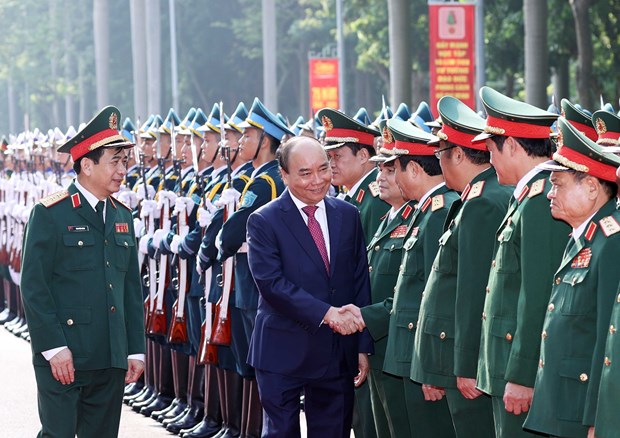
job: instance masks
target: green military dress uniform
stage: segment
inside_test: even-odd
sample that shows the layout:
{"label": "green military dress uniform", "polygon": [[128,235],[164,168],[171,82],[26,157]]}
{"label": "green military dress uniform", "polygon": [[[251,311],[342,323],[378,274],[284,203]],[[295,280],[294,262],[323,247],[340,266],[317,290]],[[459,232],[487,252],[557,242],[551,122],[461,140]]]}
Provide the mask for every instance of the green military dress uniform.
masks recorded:
{"label": "green military dress uniform", "polygon": [[348,193],[346,198],[349,202],[357,207],[360,213],[360,218],[362,222],[362,226],[367,244],[373,239],[376,231],[381,223],[384,216],[388,211],[390,207],[386,202],[379,198],[379,188],[376,180],[378,173],[378,169],[373,169],[364,179],[354,193]]}
{"label": "green military dress uniform", "polygon": [[[620,212],[616,210],[616,196],[611,197],[584,225],[583,231],[570,239],[561,262],[553,278],[553,287],[541,335],[541,349],[532,404],[524,428],[554,436],[571,437],[586,437],[590,426],[594,426],[601,373],[604,367],[605,345],[607,334],[614,331],[609,325],[611,310],[620,276],[617,264],[617,257],[620,246]],[[553,156],[554,161],[544,164],[557,172],[571,170],[587,174],[611,182],[616,182],[615,170],[620,162],[620,158],[602,152],[602,148],[587,138],[562,117],[559,122],[558,150]]]}
{"label": "green military dress uniform", "polygon": [[[525,414],[517,416],[505,410],[503,399],[506,383],[509,382],[532,388],[534,384],[539,355],[540,339],[544,314],[551,290],[550,279],[560,262],[570,229],[562,222],[553,219],[546,196],[551,187],[548,170],[535,173],[534,168],[522,178],[506,215],[497,232],[493,260],[491,264],[483,315],[477,378],[478,388],[492,396],[496,433],[498,437],[532,436],[522,429]],[[550,138],[550,127],[557,119],[558,115],[509,98],[488,87],[483,87],[479,93],[488,115],[484,132],[473,140],[480,141],[495,135],[518,138],[525,137],[542,140]]]}
{"label": "green military dress uniform", "polygon": [[[367,248],[370,275],[372,303],[381,303],[393,297],[394,287],[398,277],[398,268],[401,262],[404,239],[415,205],[414,200],[406,203],[398,210],[393,218],[385,217]],[[372,408],[378,437],[385,437],[396,436],[397,427],[393,424],[404,421],[396,416],[400,413],[405,414],[404,409],[391,409],[389,401],[391,394],[395,391],[402,391],[402,384],[401,379],[383,373],[383,367],[387,342],[387,333],[378,338],[374,338],[374,354],[369,356],[370,372],[368,377],[371,395]],[[365,319],[372,319],[372,306],[361,310]],[[383,309],[379,308],[374,310],[384,314]]]}
{"label": "green military dress uniform", "polygon": [[474,178],[462,193],[461,199],[454,202],[446,220],[448,227],[439,240],[439,250],[433,264],[423,295],[411,366],[411,379],[418,382],[445,388],[453,422],[458,436],[493,436],[492,408],[490,399],[483,395],[473,400],[465,399],[457,389],[456,376],[476,378],[481,322],[480,313],[484,303],[486,282],[488,278],[488,264],[491,260],[494,240],[494,232],[505,214],[510,194],[510,187],[499,185],[495,169],[489,168]]}
{"label": "green military dress uniform", "polygon": [[[105,224],[75,185],[71,184],[68,188],[42,199],[32,210],[24,240],[21,286],[30,332],[34,366],[38,389],[39,413],[43,428],[39,436],[86,436],[116,437],[122,403],[125,371],[128,367],[128,355],[144,354],[145,348],[142,295],[135,238],[131,211],[111,196],[106,199]],[[61,147],[71,148],[74,161],[88,152],[89,145],[79,141],[101,132],[99,147],[128,147],[115,132],[120,114],[116,108],[106,107],[71,141]],[[75,372],[75,382],[65,386],[54,379],[48,362],[41,353],[66,345],[72,353]]]}
{"label": "green military dress uniform", "polygon": [[[316,115],[325,131],[325,150],[336,149],[348,145],[363,147],[373,151],[374,138],[380,135],[379,131],[366,124],[369,119],[365,110],[361,110],[352,118],[340,111],[329,108],[323,108]],[[359,187],[347,194],[345,198],[359,209],[366,243],[371,240],[385,213],[389,210],[390,206],[378,197],[379,193],[378,186],[376,182],[377,170],[374,170],[365,176]],[[353,427],[355,435],[359,438],[372,438],[377,437],[377,431],[373,419],[370,391],[367,382],[363,382],[359,387],[355,388],[355,400],[353,416]]]}

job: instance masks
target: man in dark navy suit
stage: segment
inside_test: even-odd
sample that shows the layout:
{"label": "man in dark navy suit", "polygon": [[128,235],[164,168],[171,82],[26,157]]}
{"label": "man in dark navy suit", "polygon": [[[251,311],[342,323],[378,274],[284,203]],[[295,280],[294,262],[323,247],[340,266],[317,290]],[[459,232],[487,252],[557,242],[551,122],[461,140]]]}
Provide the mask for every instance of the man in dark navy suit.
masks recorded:
{"label": "man in dark navy suit", "polygon": [[305,393],[305,410],[309,437],[350,437],[354,385],[362,384],[368,371],[368,353],[372,353],[372,342],[362,323],[348,312],[338,312],[338,308],[349,303],[363,306],[370,303],[370,290],[363,231],[357,209],[342,200],[326,197],[331,181],[331,171],[327,156],[318,141],[307,137],[296,137],[282,145],[278,158],[282,177],[288,188],[281,196],[252,214],[248,221],[249,264],[260,293],[258,309],[248,361],[255,369],[264,411],[263,437],[300,437],[299,412],[299,395]]}

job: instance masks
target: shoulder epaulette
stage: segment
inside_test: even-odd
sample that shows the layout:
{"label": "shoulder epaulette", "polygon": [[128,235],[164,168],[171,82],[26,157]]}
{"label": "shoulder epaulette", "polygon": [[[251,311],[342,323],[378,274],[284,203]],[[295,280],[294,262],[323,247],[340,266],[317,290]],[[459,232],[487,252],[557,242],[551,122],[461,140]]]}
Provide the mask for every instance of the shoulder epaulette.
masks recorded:
{"label": "shoulder epaulette", "polygon": [[440,209],[444,207],[445,203],[444,196],[443,194],[435,195],[432,199],[432,204],[431,211],[433,212]]}
{"label": "shoulder epaulette", "polygon": [[485,183],[485,181],[478,181],[472,186],[467,197],[467,201],[468,200],[481,196]]}
{"label": "shoulder epaulette", "polygon": [[113,196],[111,196],[109,197],[113,205],[114,205],[117,203],[125,208],[131,212],[132,210],[126,203]]}
{"label": "shoulder epaulette", "polygon": [[613,216],[609,216],[602,218],[599,222],[601,228],[606,237],[608,237],[619,232],[620,230],[620,225],[617,221]]}
{"label": "shoulder epaulette", "polygon": [[64,189],[49,195],[47,197],[43,198],[39,201],[42,205],[48,208],[56,204],[62,200],[69,197],[69,192],[65,189]]}
{"label": "shoulder epaulette", "polygon": [[378,181],[372,181],[368,186],[369,189],[373,197],[378,197],[380,193]]}
{"label": "shoulder epaulette", "polygon": [[532,198],[544,192],[545,184],[545,179],[543,178],[536,181],[532,184],[530,189],[529,191],[528,198]]}

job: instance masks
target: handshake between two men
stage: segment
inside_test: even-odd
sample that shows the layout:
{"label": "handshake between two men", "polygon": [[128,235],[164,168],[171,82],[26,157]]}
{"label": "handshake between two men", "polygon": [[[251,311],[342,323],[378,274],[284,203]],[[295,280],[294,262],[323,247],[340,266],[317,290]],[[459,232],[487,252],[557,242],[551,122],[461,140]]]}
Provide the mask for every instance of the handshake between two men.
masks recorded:
{"label": "handshake between two men", "polygon": [[323,322],[329,325],[332,330],[342,335],[349,335],[358,332],[362,332],[366,326],[359,308],[353,304],[348,304],[341,307],[330,307],[323,319]]}

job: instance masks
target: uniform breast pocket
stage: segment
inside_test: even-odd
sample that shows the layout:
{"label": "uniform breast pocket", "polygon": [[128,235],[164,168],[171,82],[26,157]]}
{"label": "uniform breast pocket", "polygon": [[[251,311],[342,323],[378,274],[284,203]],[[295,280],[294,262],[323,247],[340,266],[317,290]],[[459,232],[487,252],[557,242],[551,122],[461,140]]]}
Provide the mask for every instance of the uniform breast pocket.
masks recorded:
{"label": "uniform breast pocket", "polygon": [[135,241],[131,235],[115,235],[116,250],[114,255],[116,268],[121,271],[127,271],[129,264],[130,260],[131,248],[135,246]]}
{"label": "uniform breast pocket", "polygon": [[520,263],[519,258],[519,249],[516,243],[517,239],[516,232],[513,226],[506,226],[498,235],[499,246],[496,254],[496,258],[492,263],[492,268],[496,268],[499,273],[514,273],[519,272]]}
{"label": "uniform breast pocket", "polygon": [[441,237],[439,240],[439,250],[437,255],[433,263],[433,270],[444,273],[449,273],[453,271],[453,259],[450,246],[451,238],[452,234],[452,230],[447,230]]}
{"label": "uniform breast pocket", "polygon": [[65,267],[68,270],[93,270],[95,267],[95,253],[94,249],[95,241],[94,235],[87,233],[71,233],[63,235],[63,250],[64,254],[61,256]]}
{"label": "uniform breast pocket", "polygon": [[591,294],[585,290],[584,281],[587,279],[588,269],[580,269],[566,273],[563,277],[561,285],[562,290],[560,310],[563,315],[584,315],[593,311],[592,305],[596,303],[591,298]]}
{"label": "uniform breast pocket", "polygon": [[381,269],[382,273],[386,273],[390,274],[393,273],[398,272],[401,261],[401,256],[403,247],[403,243],[402,239],[398,239],[400,240],[386,242],[383,247],[384,256],[389,257],[389,263],[385,264],[384,268]]}

